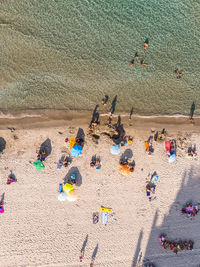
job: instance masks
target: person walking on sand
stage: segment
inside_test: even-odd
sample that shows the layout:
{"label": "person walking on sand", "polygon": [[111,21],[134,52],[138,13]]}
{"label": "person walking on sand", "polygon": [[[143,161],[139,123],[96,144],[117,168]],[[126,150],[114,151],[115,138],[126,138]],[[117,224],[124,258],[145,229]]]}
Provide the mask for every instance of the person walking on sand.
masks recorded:
{"label": "person walking on sand", "polygon": [[84,257],[84,252],[85,251],[81,250],[81,253],[79,257],[80,262],[82,262]]}

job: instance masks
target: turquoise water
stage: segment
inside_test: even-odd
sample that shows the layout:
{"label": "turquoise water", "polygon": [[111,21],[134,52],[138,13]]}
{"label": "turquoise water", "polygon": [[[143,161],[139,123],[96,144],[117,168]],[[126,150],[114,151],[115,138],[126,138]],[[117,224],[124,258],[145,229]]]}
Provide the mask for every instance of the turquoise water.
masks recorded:
{"label": "turquoise water", "polygon": [[[104,95],[108,94],[111,99],[118,94],[117,111],[129,111],[133,106],[134,112],[141,114],[188,114],[193,100],[196,105],[195,115],[200,113],[200,2],[193,0],[147,0],[51,0],[44,0],[40,1],[32,0],[1,0],[0,5],[0,50],[1,54],[0,73],[0,109],[27,109],[42,108],[65,109],[93,109],[94,105],[100,102]],[[142,56],[149,65],[143,68],[136,59],[133,69],[128,66],[136,51]],[[174,71],[177,66],[183,73],[183,79],[176,79]],[[149,41],[149,47],[144,53],[142,46],[147,37]]]}

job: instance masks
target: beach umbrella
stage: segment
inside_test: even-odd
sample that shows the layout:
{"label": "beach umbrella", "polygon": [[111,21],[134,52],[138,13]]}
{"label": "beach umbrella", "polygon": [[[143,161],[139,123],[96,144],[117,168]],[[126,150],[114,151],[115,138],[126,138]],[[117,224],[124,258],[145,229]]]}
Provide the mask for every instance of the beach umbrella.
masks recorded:
{"label": "beach umbrella", "polygon": [[58,200],[61,201],[65,201],[67,198],[67,194],[65,192],[61,192],[58,196]]}
{"label": "beach umbrella", "polygon": [[176,154],[175,153],[171,155],[170,156],[169,158],[168,161],[170,163],[174,162],[176,158]]}
{"label": "beach umbrella", "polygon": [[111,154],[116,155],[120,153],[121,151],[121,149],[119,145],[112,145],[110,149]]}
{"label": "beach umbrella", "polygon": [[77,200],[77,196],[76,192],[73,191],[67,194],[67,199],[68,201],[73,202]]}
{"label": "beach umbrella", "polygon": [[120,170],[121,174],[125,176],[129,174],[130,173],[130,169],[128,165],[121,165]]}
{"label": "beach umbrella", "polygon": [[63,187],[63,192],[69,193],[73,191],[74,190],[73,185],[69,184],[65,184]]}
{"label": "beach umbrella", "polygon": [[82,152],[82,146],[78,145],[74,145],[71,150],[71,155],[74,157],[78,157]]}
{"label": "beach umbrella", "polygon": [[37,161],[33,162],[34,167],[35,165],[36,170],[41,170],[45,168],[44,164],[39,160],[35,160]]}

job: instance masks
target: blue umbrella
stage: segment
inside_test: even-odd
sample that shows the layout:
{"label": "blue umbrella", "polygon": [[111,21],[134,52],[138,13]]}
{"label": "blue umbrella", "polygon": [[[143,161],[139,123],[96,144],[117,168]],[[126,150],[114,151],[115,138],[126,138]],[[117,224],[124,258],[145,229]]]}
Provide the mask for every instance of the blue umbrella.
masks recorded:
{"label": "blue umbrella", "polygon": [[119,145],[112,145],[110,149],[111,154],[117,155],[118,154],[121,152],[121,149]]}
{"label": "blue umbrella", "polygon": [[71,150],[71,155],[74,157],[78,157],[82,152],[82,146],[78,145],[74,145]]}
{"label": "blue umbrella", "polygon": [[168,160],[169,164],[170,163],[174,162],[176,158],[176,154],[174,153],[175,154],[171,154]]}

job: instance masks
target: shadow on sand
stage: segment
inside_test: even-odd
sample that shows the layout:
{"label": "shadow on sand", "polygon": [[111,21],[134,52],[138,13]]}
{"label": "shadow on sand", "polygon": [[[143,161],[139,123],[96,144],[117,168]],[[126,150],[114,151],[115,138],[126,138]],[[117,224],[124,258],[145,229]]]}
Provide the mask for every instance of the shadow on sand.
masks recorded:
{"label": "shadow on sand", "polygon": [[47,157],[51,154],[52,150],[51,141],[48,137],[41,145],[40,147],[40,151],[45,151],[46,153],[46,157]]}
{"label": "shadow on sand", "polygon": [[[147,245],[144,257],[143,264],[147,261],[153,262],[155,266],[170,267],[168,266],[185,267],[195,267],[199,266],[200,262],[200,234],[199,230],[200,224],[200,219],[199,214],[192,218],[188,218],[181,213],[181,209],[186,202],[192,201],[199,204],[200,180],[200,169],[195,169],[192,167],[189,171],[184,173],[181,186],[179,191],[174,202],[171,206],[168,214],[165,216],[161,225],[157,226],[158,218],[159,214],[157,209],[156,213],[155,213],[151,231]],[[163,249],[160,244],[159,237],[162,234],[166,234],[169,239],[177,241],[182,240],[190,240],[194,241],[194,249],[191,251],[178,251],[177,255],[172,251]]]}
{"label": "shadow on sand", "polygon": [[75,174],[76,178],[76,184],[77,186],[81,186],[82,182],[82,177],[77,167],[72,167],[68,172],[64,179],[64,184],[72,182],[71,181],[71,175],[74,174]]}
{"label": "shadow on sand", "polygon": [[0,152],[2,153],[4,149],[5,151],[6,146],[6,142],[4,138],[2,137],[0,137]]}

